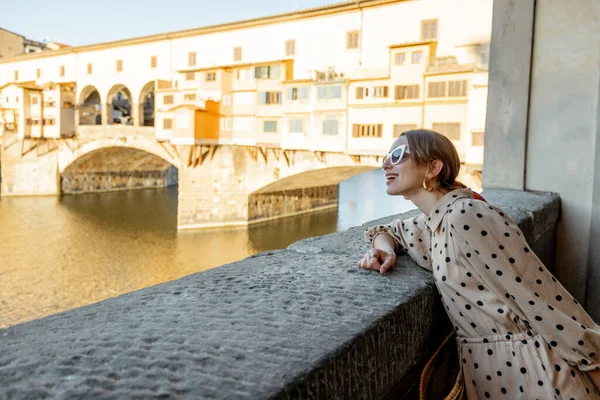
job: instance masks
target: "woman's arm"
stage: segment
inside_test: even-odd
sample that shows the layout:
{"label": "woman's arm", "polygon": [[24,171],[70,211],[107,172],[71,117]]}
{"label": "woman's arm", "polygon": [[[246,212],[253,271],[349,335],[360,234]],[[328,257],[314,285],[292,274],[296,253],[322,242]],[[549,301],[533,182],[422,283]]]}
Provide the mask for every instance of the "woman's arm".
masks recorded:
{"label": "woman's arm", "polygon": [[418,264],[425,269],[432,270],[431,264],[430,233],[426,226],[424,213],[404,220],[398,220],[386,225],[379,225],[371,227],[365,231],[364,236],[367,243],[371,244],[373,248],[386,252],[394,254],[405,252]]}

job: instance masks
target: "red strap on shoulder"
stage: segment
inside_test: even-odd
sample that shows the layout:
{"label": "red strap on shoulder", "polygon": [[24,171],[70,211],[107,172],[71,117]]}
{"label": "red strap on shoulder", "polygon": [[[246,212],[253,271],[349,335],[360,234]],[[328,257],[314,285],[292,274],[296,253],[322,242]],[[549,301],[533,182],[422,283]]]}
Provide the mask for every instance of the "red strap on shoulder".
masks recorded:
{"label": "red strap on shoulder", "polygon": [[472,194],[473,192],[473,197],[474,199],[482,201],[487,202],[481,195],[473,191]]}

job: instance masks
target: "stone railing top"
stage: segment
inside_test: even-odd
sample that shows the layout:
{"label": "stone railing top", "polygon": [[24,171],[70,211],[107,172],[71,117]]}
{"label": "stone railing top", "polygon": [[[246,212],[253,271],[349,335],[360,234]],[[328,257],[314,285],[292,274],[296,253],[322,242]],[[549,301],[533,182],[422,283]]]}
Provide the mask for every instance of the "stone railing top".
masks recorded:
{"label": "stone railing top", "polygon": [[[19,398],[130,398],[134,397],[249,398],[378,398],[386,395],[427,349],[438,313],[437,295],[431,275],[404,256],[398,258],[398,266],[384,276],[356,268],[356,261],[368,248],[361,238],[364,228],[380,221],[340,232],[294,243],[287,249],[262,253],[231,264],[24,324],[0,330],[0,397]],[[522,227],[527,236],[535,239],[544,226],[556,224],[560,202],[555,195],[504,191],[484,191],[489,202],[504,208]]]}

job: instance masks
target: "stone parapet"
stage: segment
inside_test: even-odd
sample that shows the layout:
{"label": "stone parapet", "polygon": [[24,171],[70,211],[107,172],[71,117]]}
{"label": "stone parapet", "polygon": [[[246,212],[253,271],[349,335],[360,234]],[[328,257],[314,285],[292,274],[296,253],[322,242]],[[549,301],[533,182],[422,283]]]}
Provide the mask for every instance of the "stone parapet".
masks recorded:
{"label": "stone parapet", "polygon": [[[399,216],[392,216],[341,232],[296,242],[286,249],[262,253],[237,262],[70,311],[0,330],[0,398],[224,398],[384,398],[395,389],[402,394],[410,385],[400,385],[415,368],[435,344],[434,338],[444,325],[445,318],[431,274],[420,268],[406,256],[399,256],[396,267],[384,276],[357,268],[356,262],[368,248],[361,237],[366,226],[388,222]],[[559,214],[560,202],[556,195],[510,191],[484,191],[484,196],[492,203],[504,208],[521,226],[533,249],[540,251],[538,244],[554,232]]]}

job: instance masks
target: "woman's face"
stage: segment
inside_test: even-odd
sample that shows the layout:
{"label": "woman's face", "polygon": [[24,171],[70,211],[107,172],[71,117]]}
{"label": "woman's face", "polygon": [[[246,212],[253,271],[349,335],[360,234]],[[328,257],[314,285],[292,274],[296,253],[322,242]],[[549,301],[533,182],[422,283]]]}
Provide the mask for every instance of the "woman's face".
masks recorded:
{"label": "woman's face", "polygon": [[[424,190],[422,185],[425,174],[425,166],[419,166],[411,159],[410,155],[405,152],[401,159],[398,163],[392,165],[391,157],[387,157],[382,164],[382,168],[385,172],[386,180],[386,191],[388,195],[401,195],[409,197],[419,191]],[[400,136],[393,144],[390,149],[390,152],[402,145],[406,145],[406,150],[410,151],[406,137]]]}

